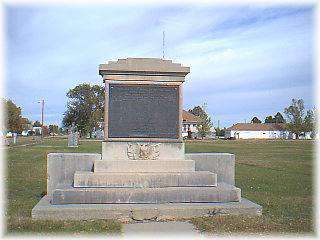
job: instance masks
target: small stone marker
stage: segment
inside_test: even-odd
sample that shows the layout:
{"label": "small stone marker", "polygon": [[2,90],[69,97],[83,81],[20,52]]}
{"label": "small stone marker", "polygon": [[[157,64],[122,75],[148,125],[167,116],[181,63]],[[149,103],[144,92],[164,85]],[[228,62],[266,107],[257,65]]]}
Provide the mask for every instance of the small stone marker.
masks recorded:
{"label": "small stone marker", "polygon": [[95,132],[95,138],[101,140],[105,139],[104,138],[104,133],[102,129],[97,129]]}
{"label": "small stone marker", "polygon": [[17,142],[17,133],[13,133],[13,143],[16,144]]}
{"label": "small stone marker", "polygon": [[76,133],[75,124],[75,123],[73,122],[71,127],[68,130],[68,147],[78,147],[78,141],[79,135],[77,131]]}

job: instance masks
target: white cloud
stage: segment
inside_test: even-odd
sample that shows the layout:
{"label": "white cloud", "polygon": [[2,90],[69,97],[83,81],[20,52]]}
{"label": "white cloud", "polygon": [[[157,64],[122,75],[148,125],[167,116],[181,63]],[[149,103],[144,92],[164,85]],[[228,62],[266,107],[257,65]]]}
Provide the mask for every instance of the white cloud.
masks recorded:
{"label": "white cloud", "polygon": [[[98,71],[98,65],[108,60],[130,57],[162,57],[162,30],[166,31],[166,57],[187,66],[191,66],[191,72],[187,77],[185,85],[185,103],[187,108],[207,101],[211,115],[231,116],[220,123],[227,125],[238,120],[236,112],[246,111],[250,113],[259,109],[269,115],[271,110],[281,111],[285,103],[289,102],[291,97],[303,97],[311,106],[312,98],[307,90],[312,85],[313,29],[312,9],[304,7],[252,7],[240,6],[236,7],[194,6],[187,7],[175,6],[138,7],[130,6],[102,6],[96,7],[69,7],[36,8],[10,7],[8,17],[8,76],[7,80],[8,96],[15,99],[31,117],[37,117],[34,105],[30,103],[44,96],[56,114],[49,117],[58,122],[61,121],[67,99],[65,94],[69,88],[83,82],[102,84]],[[280,97],[282,92],[281,104],[271,99]]]}

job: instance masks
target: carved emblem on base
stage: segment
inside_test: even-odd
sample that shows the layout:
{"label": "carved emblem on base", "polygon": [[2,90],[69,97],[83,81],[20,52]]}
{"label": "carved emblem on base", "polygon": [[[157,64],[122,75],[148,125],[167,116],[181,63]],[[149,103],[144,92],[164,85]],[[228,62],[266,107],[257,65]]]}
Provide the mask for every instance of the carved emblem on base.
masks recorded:
{"label": "carved emblem on base", "polygon": [[159,153],[160,155],[159,149],[159,145],[161,144],[145,144],[133,143],[129,143],[127,149],[127,155],[129,159],[134,160],[155,160],[159,158]]}

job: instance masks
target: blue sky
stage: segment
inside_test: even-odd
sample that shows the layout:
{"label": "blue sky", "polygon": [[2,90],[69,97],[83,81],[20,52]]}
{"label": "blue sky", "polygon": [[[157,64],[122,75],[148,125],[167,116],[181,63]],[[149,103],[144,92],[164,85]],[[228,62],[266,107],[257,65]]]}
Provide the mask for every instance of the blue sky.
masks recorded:
{"label": "blue sky", "polygon": [[40,120],[40,105],[37,100],[45,99],[45,123],[50,124],[55,123],[60,124],[67,104],[66,92],[72,87],[85,82],[102,85],[102,80],[98,73],[98,65],[109,60],[130,57],[162,57],[162,30],[166,31],[165,58],[191,67],[191,73],[187,76],[184,88],[184,108],[188,109],[206,102],[215,127],[219,119],[221,126],[229,126],[237,122],[250,121],[254,115],[263,120],[268,115],[272,115],[288,106],[292,98],[303,98],[307,108],[312,108],[314,104],[313,94],[314,40],[314,8],[310,5],[301,5],[277,6],[239,5],[235,6],[203,5],[91,5],[67,6],[7,5],[5,9],[6,21],[6,96],[22,107],[24,116],[32,120]]}

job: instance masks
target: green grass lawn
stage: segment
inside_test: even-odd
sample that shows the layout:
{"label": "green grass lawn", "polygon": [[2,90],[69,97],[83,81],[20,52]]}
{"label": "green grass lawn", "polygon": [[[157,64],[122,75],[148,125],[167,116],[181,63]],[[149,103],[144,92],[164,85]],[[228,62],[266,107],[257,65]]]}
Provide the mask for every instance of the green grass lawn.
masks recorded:
{"label": "green grass lawn", "polygon": [[[220,216],[197,218],[191,220],[199,230],[211,233],[248,232],[259,233],[313,233],[313,179],[312,175],[313,159],[313,141],[226,141],[221,140],[212,142],[186,142],[186,152],[227,152],[236,154],[236,185],[242,189],[242,196],[254,201],[263,206],[263,216],[256,218],[248,218]],[[19,232],[48,233],[48,232],[89,233],[103,232],[112,234],[121,232],[121,222],[114,220],[70,221],[36,221],[31,219],[31,210],[46,191],[46,154],[50,152],[101,152],[101,143],[92,141],[82,141],[78,148],[67,148],[66,139],[52,138],[26,146],[14,146],[8,148],[6,157],[7,161],[6,190],[7,199],[6,216],[8,233]]]}
{"label": "green grass lawn", "polygon": [[197,143],[195,142],[186,144],[186,152],[227,152],[236,154],[236,186],[242,189],[242,196],[262,205],[263,209],[263,218],[239,219],[236,222],[234,217],[214,217],[193,219],[193,222],[200,230],[210,232],[239,232],[244,231],[248,232],[279,233],[313,233],[314,229],[313,224],[313,171],[314,141],[282,141],[240,140],[235,141],[217,141],[213,143]]}

